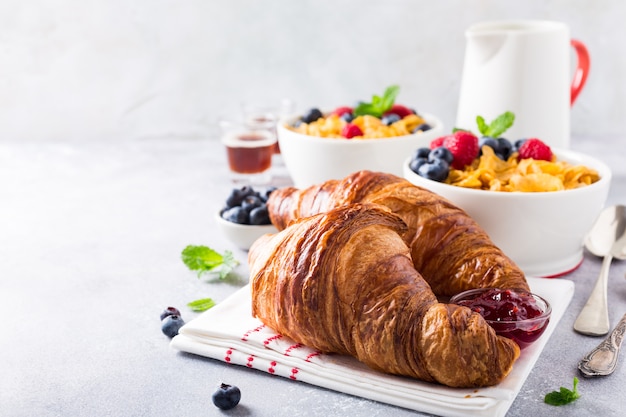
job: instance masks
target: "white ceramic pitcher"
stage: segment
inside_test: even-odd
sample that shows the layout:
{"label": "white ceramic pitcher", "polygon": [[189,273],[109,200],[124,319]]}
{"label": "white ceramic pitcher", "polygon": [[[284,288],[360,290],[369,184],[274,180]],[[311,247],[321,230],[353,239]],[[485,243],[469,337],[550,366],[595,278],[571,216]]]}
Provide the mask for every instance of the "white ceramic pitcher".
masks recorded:
{"label": "white ceramic pitcher", "polygon": [[[569,28],[564,23],[551,21],[517,20],[486,22],[473,25],[466,32],[466,47],[456,123],[456,127],[477,132],[476,116],[481,115],[488,122],[507,110],[515,113],[515,123],[504,135],[510,140],[533,137],[539,138],[551,146],[562,148],[570,147],[570,109],[585,83],[588,74],[590,61],[588,51],[582,42],[570,39]],[[572,80],[570,47],[576,52],[577,61]]]}

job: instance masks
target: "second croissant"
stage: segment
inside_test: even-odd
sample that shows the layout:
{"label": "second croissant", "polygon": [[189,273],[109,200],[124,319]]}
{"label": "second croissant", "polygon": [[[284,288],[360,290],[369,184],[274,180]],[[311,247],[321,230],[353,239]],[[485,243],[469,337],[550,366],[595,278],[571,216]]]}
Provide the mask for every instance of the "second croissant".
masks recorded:
{"label": "second croissant", "polygon": [[400,177],[391,174],[367,171],[359,171],[341,180],[332,180],[304,189],[289,187],[273,191],[268,201],[269,214],[273,224],[280,230],[294,220],[355,203],[374,203],[383,205],[402,218],[408,227],[403,236],[410,249],[415,267],[430,285],[435,294],[442,296],[451,296],[469,289],[489,287],[496,287],[529,290],[525,276],[519,267],[494,244],[484,230],[465,212],[442,197],[428,190],[419,187]]}

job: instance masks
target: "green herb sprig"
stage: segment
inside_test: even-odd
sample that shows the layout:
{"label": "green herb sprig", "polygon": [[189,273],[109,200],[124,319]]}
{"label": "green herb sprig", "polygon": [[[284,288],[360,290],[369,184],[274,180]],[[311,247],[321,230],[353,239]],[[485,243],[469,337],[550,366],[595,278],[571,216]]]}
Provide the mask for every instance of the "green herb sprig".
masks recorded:
{"label": "green herb sprig", "polygon": [[558,406],[568,404],[576,400],[582,396],[578,391],[578,383],[579,381],[577,377],[573,377],[573,390],[570,390],[564,387],[560,387],[560,391],[553,391],[547,394],[544,399],[544,402],[551,405]]}
{"label": "green herb sprig", "polygon": [[499,116],[488,124],[482,116],[477,116],[476,120],[479,132],[484,136],[487,136],[493,138],[497,138],[500,136],[514,124],[515,116],[512,112],[508,111]]}
{"label": "green herb sprig", "polygon": [[204,299],[199,299],[188,303],[187,305],[192,311],[197,312],[202,312],[207,310],[215,306],[216,304],[213,299],[209,298],[202,298]]}
{"label": "green herb sprig", "polygon": [[206,246],[198,245],[188,245],[182,252],[182,260],[187,267],[193,271],[197,271],[198,277],[207,274],[214,274],[223,280],[239,265],[239,261],[235,259],[231,251],[226,251],[222,254]]}
{"label": "green herb sprig", "polygon": [[363,102],[358,104],[354,110],[354,116],[369,115],[374,116],[379,118],[392,107],[399,92],[400,88],[396,85],[392,85],[386,89],[382,96],[373,95],[371,103]]}

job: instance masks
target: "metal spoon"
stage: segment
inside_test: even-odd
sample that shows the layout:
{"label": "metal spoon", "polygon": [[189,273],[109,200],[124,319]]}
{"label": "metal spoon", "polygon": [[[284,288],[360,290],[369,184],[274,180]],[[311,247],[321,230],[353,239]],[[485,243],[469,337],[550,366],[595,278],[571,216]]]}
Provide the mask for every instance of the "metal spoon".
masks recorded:
{"label": "metal spoon", "polygon": [[587,377],[604,376],[611,374],[616,369],[619,352],[626,329],[626,313],[616,327],[606,339],[599,345],[582,358],[578,365],[579,370]]}
{"label": "metal spoon", "polygon": [[605,208],[595,222],[591,230],[585,238],[585,247],[594,255],[604,257],[601,268],[600,274],[589,298],[574,324],[574,328],[577,332],[588,335],[597,336],[607,335],[610,328],[607,303],[607,287],[609,268],[613,258],[626,259],[626,207],[622,205],[618,205]]}

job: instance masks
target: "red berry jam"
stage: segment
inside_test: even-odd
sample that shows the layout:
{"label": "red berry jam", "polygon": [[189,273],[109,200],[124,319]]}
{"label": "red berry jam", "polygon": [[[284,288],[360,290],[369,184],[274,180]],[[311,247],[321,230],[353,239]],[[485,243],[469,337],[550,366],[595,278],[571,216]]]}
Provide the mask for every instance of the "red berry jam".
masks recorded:
{"label": "red berry jam", "polygon": [[517,342],[520,348],[524,348],[536,341],[543,333],[549,321],[550,308],[545,301],[526,292],[518,292],[507,289],[495,289],[468,291],[466,296],[462,294],[453,298],[452,302],[467,307],[480,314],[493,327],[497,334],[510,338]]}

